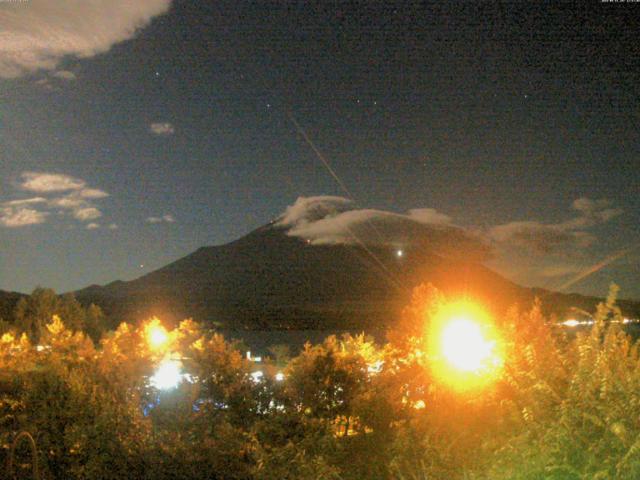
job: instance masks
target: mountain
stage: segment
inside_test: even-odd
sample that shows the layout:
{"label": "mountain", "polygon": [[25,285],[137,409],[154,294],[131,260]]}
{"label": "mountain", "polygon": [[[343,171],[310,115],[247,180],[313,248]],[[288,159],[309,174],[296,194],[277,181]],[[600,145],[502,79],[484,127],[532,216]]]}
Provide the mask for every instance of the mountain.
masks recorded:
{"label": "mountain", "polygon": [[[95,303],[103,308],[114,321],[138,321],[154,315],[172,323],[188,317],[229,329],[368,329],[389,325],[409,301],[413,287],[429,281],[449,294],[464,294],[478,299],[497,311],[517,302],[524,305],[530,304],[536,294],[533,290],[518,286],[478,263],[457,261],[437,255],[424,248],[407,249],[400,254],[391,248],[367,248],[344,245],[312,245],[301,239],[289,236],[283,228],[267,225],[229,244],[202,248],[166,266],[132,281],[117,281],[104,286],[95,285],[74,293],[82,304]],[[565,309],[571,306],[570,300],[563,306],[563,296],[554,295],[554,303]],[[598,299],[589,299],[593,307]]]}

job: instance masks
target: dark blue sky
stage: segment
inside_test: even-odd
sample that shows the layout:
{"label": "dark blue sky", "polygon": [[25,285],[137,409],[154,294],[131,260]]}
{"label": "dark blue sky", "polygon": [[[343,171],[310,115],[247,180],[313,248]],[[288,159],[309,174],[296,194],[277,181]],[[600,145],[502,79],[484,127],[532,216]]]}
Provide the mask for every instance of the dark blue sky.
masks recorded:
{"label": "dark blue sky", "polygon": [[[433,208],[484,238],[497,252],[490,265],[520,283],[560,288],[612,254],[620,257],[567,290],[603,295],[610,280],[620,283],[623,296],[640,298],[640,202],[638,194],[640,87],[640,4],[594,4],[582,7],[556,3],[506,6],[492,3],[332,2],[314,6],[280,2],[196,2],[141,0],[135,8],[120,0],[117,16],[100,6],[69,16],[67,1],[59,0],[60,26],[39,1],[0,4],[0,30],[9,40],[0,50],[0,289],[29,291],[39,284],[63,291],[139,276],[203,246],[231,241],[278,216],[300,196],[346,195],[293,125],[292,116],[327,159],[360,207],[403,212],[413,208]],[[146,25],[133,34],[128,25]]]}

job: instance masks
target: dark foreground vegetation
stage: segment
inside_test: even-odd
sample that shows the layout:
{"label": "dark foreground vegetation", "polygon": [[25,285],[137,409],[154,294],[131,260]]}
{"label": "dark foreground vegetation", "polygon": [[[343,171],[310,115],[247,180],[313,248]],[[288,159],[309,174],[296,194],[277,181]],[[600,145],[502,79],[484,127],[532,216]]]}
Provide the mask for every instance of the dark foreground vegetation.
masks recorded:
{"label": "dark foreground vegetation", "polygon": [[[138,326],[122,324],[114,331],[102,332],[99,310],[76,308],[47,296],[19,304],[18,322],[4,323],[0,341],[0,452],[6,458],[11,440],[18,431],[29,430],[36,440],[42,479],[365,479],[640,479],[640,365],[637,345],[620,327],[621,315],[614,302],[615,290],[598,309],[594,327],[568,336],[542,315],[538,305],[528,312],[513,308],[495,321],[503,339],[504,366],[495,382],[465,391],[444,384],[433,371],[426,326],[446,298],[432,287],[424,286],[415,290],[413,301],[388,334],[388,343],[379,347],[363,336],[329,337],[321,345],[308,345],[296,358],[287,358],[285,349],[273,349],[273,358],[262,364],[263,378],[250,375],[256,369],[231,342],[187,319],[169,333],[162,346],[149,343],[149,332],[155,321]],[[170,356],[178,361],[186,374],[177,389],[159,390],[149,382],[159,363]],[[28,463],[25,452],[17,451],[18,463]],[[57,314],[43,323],[52,308]]]}

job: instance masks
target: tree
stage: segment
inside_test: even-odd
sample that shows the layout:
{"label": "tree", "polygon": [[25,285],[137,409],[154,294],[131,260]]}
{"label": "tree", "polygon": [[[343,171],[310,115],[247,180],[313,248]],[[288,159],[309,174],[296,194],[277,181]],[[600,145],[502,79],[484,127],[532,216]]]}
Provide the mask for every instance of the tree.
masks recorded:
{"label": "tree", "polygon": [[88,336],[97,344],[107,329],[107,320],[105,315],[100,307],[94,304],[92,304],[86,309],[84,323],[84,329]]}
{"label": "tree", "polygon": [[16,305],[14,312],[15,326],[18,330],[26,333],[33,342],[38,343],[45,332],[45,327],[52,319],[55,314],[62,320],[66,328],[72,331],[86,331],[93,340],[97,342],[106,329],[106,317],[99,307],[92,304],[85,310],[72,293],[68,293],[58,297],[53,290],[37,287],[30,296],[21,298]]}
{"label": "tree", "polygon": [[56,314],[59,304],[58,298],[53,290],[37,287],[29,297],[22,297],[18,302],[15,308],[14,317],[16,326],[20,331],[25,332],[34,343],[38,343],[41,336],[44,332],[46,324],[50,322],[54,314]]}

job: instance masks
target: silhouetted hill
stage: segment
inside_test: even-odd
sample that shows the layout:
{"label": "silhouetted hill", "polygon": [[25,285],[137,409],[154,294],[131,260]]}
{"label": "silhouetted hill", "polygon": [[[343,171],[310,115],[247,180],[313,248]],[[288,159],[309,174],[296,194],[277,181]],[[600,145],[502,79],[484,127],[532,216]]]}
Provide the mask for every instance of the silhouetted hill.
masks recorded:
{"label": "silhouetted hill", "polygon": [[10,292],[0,291],[0,318],[8,322],[12,317],[15,306],[18,301],[23,295],[15,292]]}
{"label": "silhouetted hill", "polygon": [[[135,280],[127,282],[118,281],[104,286],[91,286],[75,293],[82,304],[97,303],[116,321],[137,321],[155,314],[169,322],[191,317],[200,321],[215,323],[229,329],[328,329],[369,328],[388,325],[409,301],[413,286],[429,282],[449,293],[466,294],[479,299],[496,309],[502,309],[514,303],[530,304],[536,292],[509,281],[480,264],[455,261],[438,256],[424,248],[405,250],[400,258],[391,248],[372,248],[367,251],[360,247],[340,245],[317,246],[287,235],[284,229],[267,225],[229,244],[202,248],[179,260]],[[554,297],[560,310],[572,305],[563,305]]]}

